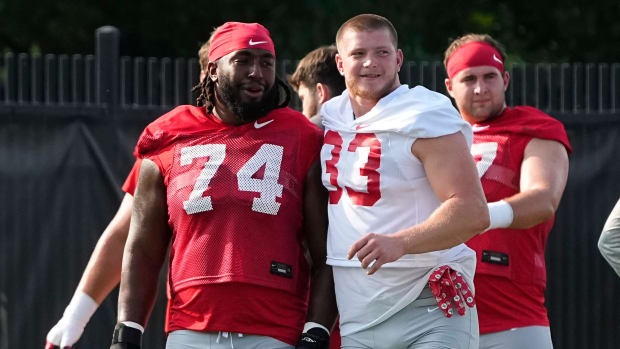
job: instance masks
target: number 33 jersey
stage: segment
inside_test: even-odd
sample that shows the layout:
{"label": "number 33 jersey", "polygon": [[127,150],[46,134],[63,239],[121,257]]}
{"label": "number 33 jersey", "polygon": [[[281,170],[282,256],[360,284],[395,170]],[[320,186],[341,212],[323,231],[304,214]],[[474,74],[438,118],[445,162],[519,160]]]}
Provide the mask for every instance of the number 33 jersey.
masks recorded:
{"label": "number 33 jersey", "polygon": [[[377,103],[369,112],[359,118],[354,118],[348,92],[325,103],[321,111],[325,128],[324,144],[321,150],[322,180],[329,193],[328,264],[338,266],[361,266],[358,259],[347,260],[346,255],[352,244],[367,233],[386,234],[394,233],[425,221],[441,203],[430,185],[422,164],[411,152],[412,145],[417,138],[429,138],[462,132],[469,145],[473,139],[470,126],[462,119],[446,97],[418,86],[412,89],[402,85]],[[434,267],[441,263],[447,263],[463,253],[472,253],[463,243],[451,249],[415,255],[406,255],[394,262],[386,264],[385,267]]]}
{"label": "number 33 jersey", "polygon": [[309,281],[308,268],[301,245],[303,191],[306,174],[312,163],[317,160],[321,142],[320,131],[299,113],[287,108],[276,109],[254,122],[238,126],[224,124],[215,116],[205,113],[204,108],[181,106],[163,116],[147,127],[141,136],[136,149],[138,156],[150,159],[158,165],[166,184],[169,222],[173,235],[170,255],[169,286],[172,292],[201,285],[234,282],[248,283],[283,290],[299,298],[306,298]]}

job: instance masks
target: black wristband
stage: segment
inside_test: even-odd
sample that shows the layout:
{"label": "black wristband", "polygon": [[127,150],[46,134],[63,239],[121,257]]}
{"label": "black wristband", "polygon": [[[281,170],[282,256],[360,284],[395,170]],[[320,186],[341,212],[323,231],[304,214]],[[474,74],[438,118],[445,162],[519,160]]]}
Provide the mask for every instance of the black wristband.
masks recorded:
{"label": "black wristband", "polygon": [[[112,347],[116,348],[139,349],[141,348],[141,340],[142,334],[140,330],[125,325],[119,322],[115,327],[113,335],[112,343]],[[119,345],[116,344],[123,344]]]}
{"label": "black wristband", "polygon": [[318,327],[310,328],[307,332],[302,333],[296,345],[296,348],[301,349],[328,349],[330,342],[330,337],[328,332],[323,329]]}

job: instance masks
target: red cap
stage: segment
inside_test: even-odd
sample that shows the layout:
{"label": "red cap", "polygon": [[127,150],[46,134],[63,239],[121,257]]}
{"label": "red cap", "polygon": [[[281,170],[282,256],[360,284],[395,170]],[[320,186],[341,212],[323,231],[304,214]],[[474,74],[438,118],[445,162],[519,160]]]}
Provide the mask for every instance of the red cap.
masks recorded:
{"label": "red cap", "polygon": [[481,66],[492,66],[497,68],[500,72],[504,72],[504,65],[502,56],[497,49],[488,43],[476,41],[472,41],[461,46],[451,54],[447,62],[447,70],[448,76],[451,80],[457,73],[466,68]]}
{"label": "red cap", "polygon": [[234,51],[247,48],[256,48],[266,50],[270,52],[275,56],[275,52],[274,45],[269,32],[265,27],[257,23],[227,22],[219,27],[211,40],[209,51],[209,61],[214,61]]}

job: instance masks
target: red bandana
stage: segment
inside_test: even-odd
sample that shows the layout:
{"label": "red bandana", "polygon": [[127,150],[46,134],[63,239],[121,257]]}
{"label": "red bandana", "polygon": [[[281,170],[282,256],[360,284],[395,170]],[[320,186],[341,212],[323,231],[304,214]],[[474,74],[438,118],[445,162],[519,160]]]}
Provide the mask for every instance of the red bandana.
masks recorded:
{"label": "red bandana", "polygon": [[500,72],[504,73],[504,66],[502,56],[499,51],[489,44],[484,42],[472,41],[461,46],[451,54],[447,62],[447,68],[448,76],[451,80],[457,73],[466,68],[481,66],[492,66],[497,68]]}
{"label": "red bandana", "polygon": [[274,45],[269,32],[262,24],[254,23],[227,22],[218,28],[211,41],[209,52],[209,61],[213,62],[225,55],[237,50],[249,48],[256,48],[266,50],[270,52],[275,56],[275,52]]}

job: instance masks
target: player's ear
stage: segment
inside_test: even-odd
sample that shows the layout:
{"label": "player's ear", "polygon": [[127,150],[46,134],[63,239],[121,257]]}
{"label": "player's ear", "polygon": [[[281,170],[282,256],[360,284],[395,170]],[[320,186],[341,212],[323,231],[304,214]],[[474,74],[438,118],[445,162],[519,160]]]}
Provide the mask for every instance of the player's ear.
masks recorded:
{"label": "player's ear", "polygon": [[315,86],[319,104],[322,104],[331,98],[331,92],[329,88],[326,84],[321,83],[317,83],[316,86]]}
{"label": "player's ear", "polygon": [[506,71],[504,71],[502,75],[503,76],[504,84],[503,89],[504,87],[504,93],[507,90],[510,79],[509,73]]}
{"label": "player's ear", "polygon": [[453,99],[454,97],[452,86],[452,80],[448,78],[445,78],[444,82],[445,82],[446,89],[449,94]]}
{"label": "player's ear", "polygon": [[215,62],[209,62],[207,66],[207,74],[212,81],[217,81],[217,63]]}
{"label": "player's ear", "polygon": [[338,52],[335,57],[337,68],[341,75],[344,76],[344,72],[342,58]]}

